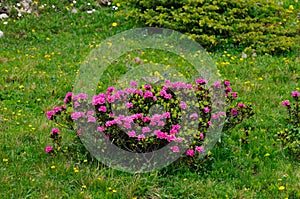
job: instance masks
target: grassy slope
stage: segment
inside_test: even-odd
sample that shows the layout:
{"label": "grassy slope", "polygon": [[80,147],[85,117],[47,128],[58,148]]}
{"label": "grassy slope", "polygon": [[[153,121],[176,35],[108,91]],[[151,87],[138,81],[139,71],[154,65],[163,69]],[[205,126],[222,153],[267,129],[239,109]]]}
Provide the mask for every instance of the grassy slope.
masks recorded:
{"label": "grassy slope", "polygon": [[[93,163],[76,162],[65,157],[59,157],[53,160],[45,154],[44,147],[51,142],[48,135],[53,123],[49,123],[44,116],[45,111],[60,103],[65,93],[70,90],[77,70],[85,57],[95,45],[108,37],[124,30],[132,28],[133,24],[120,18],[115,17],[109,9],[104,9],[91,15],[85,13],[71,14],[57,12],[41,15],[38,19],[32,16],[13,22],[12,20],[6,25],[0,24],[0,29],[6,34],[0,41],[0,136],[0,177],[1,181],[0,192],[1,198],[56,198],[56,195],[74,198],[148,198],[284,198],[293,198],[300,189],[300,164],[284,158],[280,154],[279,145],[273,139],[273,134],[283,127],[283,123],[286,112],[279,104],[284,99],[289,98],[291,90],[299,89],[300,64],[295,53],[280,57],[274,57],[267,55],[259,55],[256,59],[249,58],[240,62],[241,52],[217,52],[212,55],[223,77],[230,80],[242,101],[252,102],[257,113],[255,117],[238,126],[230,133],[230,137],[224,137],[223,142],[212,151],[215,160],[210,171],[200,175],[196,173],[187,172],[183,169],[166,173],[160,172],[132,175],[100,167]],[[239,140],[244,126],[252,127],[248,145],[242,144]],[[118,26],[113,28],[110,24],[117,22]],[[279,191],[281,185],[285,186],[285,190]],[[79,172],[74,172],[74,168],[78,168]],[[8,159],[7,163],[1,159]],[[266,157],[267,152],[271,155]],[[229,61],[228,65],[223,63]]]}

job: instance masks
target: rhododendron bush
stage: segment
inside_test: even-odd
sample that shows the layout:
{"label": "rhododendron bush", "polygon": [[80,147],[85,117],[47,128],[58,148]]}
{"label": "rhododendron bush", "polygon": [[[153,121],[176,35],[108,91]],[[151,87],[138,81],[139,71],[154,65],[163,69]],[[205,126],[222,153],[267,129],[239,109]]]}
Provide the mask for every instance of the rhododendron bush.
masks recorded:
{"label": "rhododendron bush", "polygon": [[[144,84],[140,86],[134,81],[129,82],[131,87],[119,90],[113,87],[107,88],[106,92],[95,95],[90,99],[87,94],[81,93],[76,95],[71,92],[67,93],[64,100],[64,105],[55,107],[46,114],[48,119],[53,121],[59,125],[74,130],[76,143],[81,143],[79,138],[83,131],[89,131],[93,136],[93,140],[104,136],[105,140],[124,150],[137,153],[146,153],[158,150],[163,147],[169,147],[170,153],[179,153],[186,158],[195,159],[205,151],[205,145],[208,128],[214,125],[218,125],[221,118],[226,122],[222,122],[223,130],[228,130],[241,122],[245,119],[253,114],[251,106],[237,101],[237,93],[232,91],[229,81],[218,82],[214,82],[212,94],[205,79],[197,79],[195,83],[191,84],[167,80],[163,83],[157,85],[151,84]],[[46,146],[46,153],[55,154],[60,151],[72,153],[72,146],[63,147],[59,128],[53,128],[50,135],[53,141],[53,146]],[[224,102],[225,111],[215,111],[212,103],[213,95],[223,95],[225,100]],[[193,140],[184,149],[177,144],[185,142],[186,136]],[[197,132],[191,132],[191,125],[196,125]],[[75,124],[88,124],[83,126],[87,128],[79,128]],[[190,125],[181,125],[183,120]],[[188,110],[189,115],[184,117]],[[192,94],[196,96],[193,101]]]}

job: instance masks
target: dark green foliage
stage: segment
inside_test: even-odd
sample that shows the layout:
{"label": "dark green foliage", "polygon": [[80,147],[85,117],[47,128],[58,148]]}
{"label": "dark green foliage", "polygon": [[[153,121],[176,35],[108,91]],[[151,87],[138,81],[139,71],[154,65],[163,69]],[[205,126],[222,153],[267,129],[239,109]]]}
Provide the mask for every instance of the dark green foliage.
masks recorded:
{"label": "dark green foliage", "polygon": [[224,47],[238,47],[243,48],[245,52],[272,53],[279,53],[294,50],[298,47],[293,44],[299,42],[299,19],[297,19],[297,5],[286,8],[276,2],[264,0],[260,1],[248,0],[249,1],[239,0],[170,0],[172,1],[162,0],[151,1],[143,0],[126,0],[119,3],[128,5],[128,11],[121,10],[120,13],[143,23],[147,26],[161,27],[173,29],[187,34],[204,46],[209,48]]}

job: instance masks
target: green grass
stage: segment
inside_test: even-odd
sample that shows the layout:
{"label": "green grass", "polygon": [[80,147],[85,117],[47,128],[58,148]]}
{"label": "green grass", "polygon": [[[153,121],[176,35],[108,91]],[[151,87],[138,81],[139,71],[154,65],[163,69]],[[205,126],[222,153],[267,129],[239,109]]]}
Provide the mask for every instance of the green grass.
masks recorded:
{"label": "green grass", "polygon": [[[78,161],[61,155],[53,159],[44,152],[44,147],[52,143],[48,133],[56,125],[45,118],[45,111],[62,102],[66,92],[71,90],[74,79],[81,63],[93,48],[106,38],[139,25],[117,16],[108,8],[103,8],[92,14],[83,13],[71,14],[63,10],[59,12],[44,11],[37,17],[31,15],[15,21],[9,20],[7,26],[0,22],[0,29],[6,34],[0,41],[0,178],[0,198],[163,198],[300,198],[300,164],[289,157],[283,157],[280,151],[279,143],[274,140],[274,134],[285,126],[286,111],[281,105],[281,100],[290,99],[291,90],[299,89],[300,64],[298,51],[280,56],[260,55],[256,58],[249,57],[240,61],[241,53],[233,49],[226,52],[214,52],[210,55],[217,64],[221,77],[230,80],[241,101],[252,103],[256,114],[253,118],[247,120],[223,136],[222,143],[218,144],[212,151],[213,160],[203,169],[197,172],[188,171],[184,168],[169,167],[160,171],[134,175],[106,168],[95,162]],[[239,140],[245,137],[244,128],[251,128],[248,144],[244,144]],[[116,27],[112,27],[113,22],[119,23]],[[66,131],[64,137],[68,137],[70,132]],[[285,186],[284,190],[279,190],[279,186]],[[155,56],[146,58],[156,60]]]}

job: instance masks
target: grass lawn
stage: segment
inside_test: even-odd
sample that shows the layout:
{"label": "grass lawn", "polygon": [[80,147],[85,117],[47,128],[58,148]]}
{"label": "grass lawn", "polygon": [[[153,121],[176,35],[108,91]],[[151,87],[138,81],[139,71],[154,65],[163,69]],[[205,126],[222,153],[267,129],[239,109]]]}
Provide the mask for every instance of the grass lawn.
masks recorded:
{"label": "grass lawn", "polygon": [[[212,161],[200,171],[194,172],[181,168],[169,167],[160,171],[134,175],[107,168],[96,162],[74,159],[61,155],[52,159],[45,151],[45,147],[52,143],[49,137],[50,129],[56,126],[45,117],[46,111],[61,103],[66,93],[71,90],[80,65],[88,54],[103,40],[125,30],[140,26],[119,16],[110,8],[102,8],[91,14],[80,12],[73,14],[64,7],[55,13],[49,4],[38,16],[30,15],[17,20],[7,19],[0,21],[0,29],[4,34],[0,41],[0,198],[157,198],[296,198],[300,198],[300,163],[295,161],[289,156],[284,157],[280,150],[280,143],[275,141],[274,134],[284,128],[287,112],[280,102],[286,99],[291,99],[290,95],[293,90],[300,90],[300,63],[299,52],[291,52],[284,55],[272,56],[267,54],[241,59],[241,51],[232,49],[219,51],[210,53],[218,68],[221,77],[231,81],[233,89],[238,92],[239,100],[251,103],[256,114],[222,136],[222,142],[216,145],[212,151]],[[151,60],[156,58],[145,55],[139,56],[143,59]],[[63,137],[68,141],[68,131],[64,131]],[[249,136],[245,138],[245,129],[249,129]],[[241,142],[242,138],[248,140],[247,144]]]}

